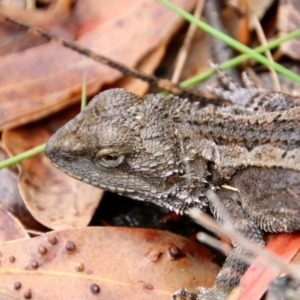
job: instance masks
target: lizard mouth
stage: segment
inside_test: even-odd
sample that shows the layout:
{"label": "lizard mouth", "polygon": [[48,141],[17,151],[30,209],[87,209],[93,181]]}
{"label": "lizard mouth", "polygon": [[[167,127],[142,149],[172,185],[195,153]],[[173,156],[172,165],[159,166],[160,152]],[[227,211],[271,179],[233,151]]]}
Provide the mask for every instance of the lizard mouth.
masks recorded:
{"label": "lizard mouth", "polygon": [[57,164],[53,162],[51,162],[53,166],[54,166],[63,172],[67,174],[73,178],[78,180],[83,181],[83,178],[73,173],[66,171],[63,169]]}
{"label": "lizard mouth", "polygon": [[66,173],[73,178],[78,180],[83,181],[83,178],[74,174],[69,172],[64,172]]}

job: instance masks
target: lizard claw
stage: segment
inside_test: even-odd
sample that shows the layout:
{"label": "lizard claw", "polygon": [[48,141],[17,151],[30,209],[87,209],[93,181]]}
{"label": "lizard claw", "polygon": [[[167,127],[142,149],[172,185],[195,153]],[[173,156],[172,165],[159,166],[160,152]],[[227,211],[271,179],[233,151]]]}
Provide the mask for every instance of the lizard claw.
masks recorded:
{"label": "lizard claw", "polygon": [[209,289],[201,287],[197,289],[197,296],[196,300],[224,300],[226,299],[228,295],[220,292],[220,291],[217,290],[215,286]]}
{"label": "lizard claw", "polygon": [[172,300],[225,300],[228,296],[224,294],[219,291],[214,287],[213,287],[209,289],[200,287],[201,288],[197,288],[197,293],[193,293],[189,291],[186,289],[180,289],[174,293]]}
{"label": "lizard claw", "polygon": [[210,62],[210,64],[211,68],[215,71],[218,77],[218,78],[226,90],[231,91],[235,91],[239,89],[240,88],[238,84],[232,80],[232,78],[228,76],[225,72],[220,69],[218,65],[212,62]]}
{"label": "lizard claw", "polygon": [[230,101],[232,104],[230,109],[247,110],[253,111],[254,109],[253,99],[260,93],[264,92],[265,90],[261,88],[256,86],[255,84],[244,71],[242,74],[242,79],[244,87],[236,83],[224,72],[219,69],[218,65],[211,63],[211,67],[216,71],[218,77],[222,84],[226,88],[215,88],[208,86],[207,88],[211,93],[224,100]]}
{"label": "lizard claw", "polygon": [[197,300],[197,294],[191,292],[186,289],[180,289],[176,291],[173,296],[171,300]]}

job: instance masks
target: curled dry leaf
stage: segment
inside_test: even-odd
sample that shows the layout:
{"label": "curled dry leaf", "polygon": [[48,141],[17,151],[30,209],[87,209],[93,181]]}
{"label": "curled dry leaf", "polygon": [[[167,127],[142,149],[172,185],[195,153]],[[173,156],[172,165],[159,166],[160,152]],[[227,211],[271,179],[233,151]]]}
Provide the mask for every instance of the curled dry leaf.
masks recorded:
{"label": "curled dry leaf", "polygon": [[[19,189],[26,206],[36,220],[47,227],[54,229],[60,229],[84,227],[89,223],[100,200],[103,192],[99,189],[93,187],[74,179],[55,168],[44,154],[40,154],[30,159],[25,160],[20,163],[21,169],[19,180]],[[50,136],[64,123],[79,112],[73,109],[67,112],[63,112],[46,120],[28,125],[12,130],[8,130],[3,133],[3,143],[8,152],[12,155],[16,155],[34,147],[47,141]]]}
{"label": "curled dry leaf", "polygon": [[[83,74],[86,73],[87,89],[89,94],[95,94],[104,83],[110,83],[122,76],[119,72],[108,67],[95,62],[88,58],[80,55],[53,42],[45,44],[0,58],[0,129],[15,127],[33,120],[39,119],[73,103],[80,98],[81,87]],[[102,54],[121,62],[133,67],[145,54],[159,46],[160,42],[168,40],[182,22],[180,17],[155,0],[132,0],[126,2],[126,6],[120,5],[120,1],[98,1],[90,0],[93,2],[85,1],[79,1],[78,7],[85,13],[76,15],[78,22],[77,37],[76,42],[88,48],[98,51]],[[175,4],[187,10],[191,8],[194,2],[193,0],[175,0]]]}
{"label": "curled dry leaf", "polygon": [[[199,286],[211,286],[218,271],[218,267],[213,263],[209,261],[211,254],[205,247],[182,237],[170,233],[147,229],[102,227],[94,228],[87,228],[52,232],[42,236],[28,240],[12,242],[0,245],[3,261],[0,270],[0,299],[3,295],[17,298],[21,297],[26,290],[30,289],[34,299],[86,299],[115,299],[130,300],[134,299],[145,300],[168,300],[174,291],[183,286],[192,290]],[[13,263],[8,260],[10,256],[16,257]],[[15,289],[16,282],[20,288]]]}
{"label": "curled dry leaf", "polygon": [[[29,236],[24,228],[20,222],[10,213],[6,210],[0,205],[0,218],[1,222],[0,231],[0,242],[3,242],[12,240],[25,238],[29,238]],[[1,295],[0,298],[1,300]]]}
{"label": "curled dry leaf", "polygon": [[[42,230],[43,226],[36,221],[32,216],[25,205],[23,200],[19,192],[18,185],[18,172],[16,167],[12,168],[7,168],[0,170],[0,204],[3,208],[11,213],[20,220],[22,224],[28,228],[38,230]],[[8,156],[0,146],[0,161],[4,160],[8,158]]]}

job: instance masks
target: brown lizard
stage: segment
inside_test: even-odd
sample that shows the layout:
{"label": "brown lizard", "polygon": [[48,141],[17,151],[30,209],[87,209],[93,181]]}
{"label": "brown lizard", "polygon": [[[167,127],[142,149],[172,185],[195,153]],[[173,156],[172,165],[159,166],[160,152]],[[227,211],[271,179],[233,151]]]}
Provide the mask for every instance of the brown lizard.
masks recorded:
{"label": "brown lizard", "polygon": [[[96,96],[82,112],[51,137],[46,148],[46,154],[57,167],[74,177],[97,187],[136,199],[155,203],[180,213],[190,214],[196,209],[205,210],[208,206],[221,225],[225,221],[218,208],[205,195],[209,189],[216,191],[226,209],[233,227],[248,239],[259,245],[264,246],[263,232],[292,232],[300,229],[300,132],[300,98],[281,93],[257,90],[247,79],[245,88],[236,85],[222,75],[223,79],[230,91],[214,91],[218,95],[232,101],[230,106],[219,108],[208,107],[201,109],[196,105],[174,96],[150,95],[140,97],[122,89],[114,89],[103,92]],[[234,243],[233,251],[229,255],[216,280],[215,286],[210,289],[200,288],[195,294],[183,289],[174,294],[174,299],[223,299],[239,282],[241,276],[247,268],[247,264],[241,260],[239,255],[250,255],[241,246]],[[234,190],[222,188],[225,184],[231,186]]]}

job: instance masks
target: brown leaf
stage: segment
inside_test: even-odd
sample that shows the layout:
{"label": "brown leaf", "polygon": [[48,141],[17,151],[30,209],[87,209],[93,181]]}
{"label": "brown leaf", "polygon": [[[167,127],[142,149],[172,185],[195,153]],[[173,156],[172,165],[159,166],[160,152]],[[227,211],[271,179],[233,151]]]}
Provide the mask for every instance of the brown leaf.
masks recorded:
{"label": "brown leaf", "polygon": [[[93,61],[55,43],[52,42],[0,58],[0,129],[15,127],[33,120],[39,119],[73,103],[78,100],[80,96],[83,72],[86,72],[87,88],[89,95],[96,93],[104,83],[110,83],[119,78],[121,74],[117,71]],[[120,5],[119,1],[93,1],[93,6],[89,6],[91,15],[89,19],[80,18],[78,25],[78,38],[76,42],[88,48],[96,50],[102,54],[121,62],[133,67],[145,54],[159,46],[162,41],[169,39],[182,21],[180,17],[155,0],[134,0],[126,2],[126,6]],[[194,1],[186,0],[175,0],[176,4],[185,9],[190,9]],[[89,1],[81,1],[78,6],[85,12],[84,18],[88,14],[85,5],[89,5]]]}
{"label": "brown leaf", "polygon": [[[93,299],[152,300],[169,299],[174,291],[181,287],[185,287],[194,290],[198,285],[211,286],[218,271],[218,267],[207,259],[212,256],[205,247],[182,237],[169,233],[149,229],[117,228],[107,227],[89,228],[52,232],[42,236],[28,240],[12,242],[0,245],[3,261],[1,268],[0,295],[20,298],[26,290],[31,289],[32,298],[41,300],[46,299]],[[17,259],[12,264],[7,258],[12,255]],[[22,287],[18,290],[14,289],[14,285],[18,281]],[[97,286],[100,288],[97,294]],[[94,295],[91,290],[95,291]]]}
{"label": "brown leaf", "polygon": [[[49,5],[48,9],[33,9],[29,10],[24,8],[13,6],[12,4],[8,5],[1,5],[1,12],[6,15],[26,24],[35,26],[62,37],[73,40],[75,36],[75,26],[71,13],[72,0],[57,0],[51,5]],[[10,24],[0,22],[0,55],[4,55],[13,53],[43,44],[47,42],[46,38],[38,37]]]}
{"label": "brown leaf", "polygon": [[[98,189],[74,179],[55,168],[44,154],[40,154],[30,159],[24,160],[20,164],[22,170],[19,179],[19,189],[26,206],[37,221],[50,228],[55,229],[77,228],[86,226],[90,221],[103,193],[102,190]],[[73,109],[54,116],[46,120],[38,122],[12,130],[8,130],[3,133],[3,142],[6,148],[11,155],[16,155],[43,143],[64,123],[79,112]]]}
{"label": "brown leaf", "polygon": [[[12,169],[10,168],[6,168],[1,170],[0,171],[0,203],[4,209],[11,213],[20,220],[22,224],[28,228],[38,230],[43,230],[43,226],[36,221],[32,216],[26,207],[21,196],[19,192],[18,185],[18,173],[17,168]],[[4,160],[8,158],[8,156],[0,146],[0,161]]]}
{"label": "brown leaf", "polygon": [[[11,214],[0,205],[0,218],[1,222],[0,231],[0,242],[4,242],[6,241],[25,238],[29,238],[29,236],[20,222]],[[1,300],[1,295],[0,298]]]}

